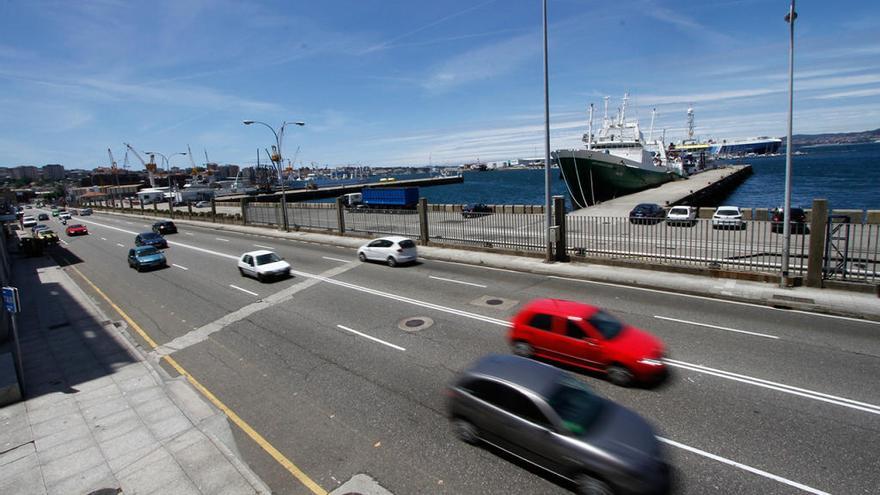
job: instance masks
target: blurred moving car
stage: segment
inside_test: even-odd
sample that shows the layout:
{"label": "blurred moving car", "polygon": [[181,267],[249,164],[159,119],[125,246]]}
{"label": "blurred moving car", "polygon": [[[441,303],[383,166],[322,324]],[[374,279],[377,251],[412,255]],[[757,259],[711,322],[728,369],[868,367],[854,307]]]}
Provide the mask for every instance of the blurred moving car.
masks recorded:
{"label": "blurred moving car", "polygon": [[48,214],[44,213],[40,213],[39,215],[38,213],[37,219],[40,221],[48,221],[50,217],[49,216]]}
{"label": "blurred moving car", "polygon": [[65,230],[66,235],[70,236],[85,235],[89,234],[87,227],[81,224],[73,224],[68,226]]}
{"label": "blurred moving car", "polygon": [[[809,228],[807,224],[806,213],[803,208],[790,208],[790,232],[794,234],[809,234]],[[784,233],[784,208],[780,207],[773,210],[771,217],[771,232],[776,233]]]}
{"label": "blurred moving car", "polygon": [[163,235],[168,234],[175,233],[179,232],[178,231],[176,226],[172,221],[164,220],[155,222],[152,226],[152,232]]}
{"label": "blurred moving car", "polygon": [[358,250],[358,258],[363,262],[370,260],[384,261],[389,267],[394,267],[400,264],[414,262],[417,260],[417,248],[415,243],[411,240],[405,237],[399,236],[389,236],[373,240],[361,246]]}
{"label": "blurred moving car", "polygon": [[692,226],[696,224],[697,208],[689,206],[673,206],[666,215],[666,224],[669,226],[677,226],[681,225],[686,226]]}
{"label": "blurred moving car", "polygon": [[478,203],[476,204],[468,204],[463,206],[461,214],[463,218],[481,217],[482,216],[490,215],[493,213],[493,209],[485,204]]}
{"label": "blurred moving car", "polygon": [[135,269],[139,272],[147,268],[158,268],[167,266],[167,261],[165,255],[154,246],[139,246],[129,250],[127,259],[130,267]]}
{"label": "blurred moving car", "polygon": [[669,492],[670,470],[664,458],[664,453],[653,427],[637,413],[595,394],[584,384],[566,372],[546,364],[515,356],[490,355],[480,359],[458,377],[448,389],[448,414],[454,431],[461,440],[474,444],[482,441],[574,483],[581,494],[660,494]]}
{"label": "blurred moving car", "polygon": [[135,238],[135,246],[153,246],[159,248],[167,248],[168,246],[167,241],[160,235],[154,232],[147,232],[139,234]]}
{"label": "blurred moving car", "polygon": [[92,214],[93,212],[91,208],[84,208],[79,211],[79,215],[82,216],[87,216]]}
{"label": "blurred moving car", "polygon": [[23,229],[24,228],[31,228],[36,225],[37,225],[37,219],[36,219],[32,216],[23,216],[21,220]]}
{"label": "blurred moving car", "polygon": [[60,214],[59,212],[58,219],[61,220],[71,220],[71,214],[67,212],[61,212]]}
{"label": "blurred moving car", "polygon": [[513,318],[508,335],[508,340],[515,354],[524,357],[540,357],[579,367],[604,372],[612,383],[621,386],[627,386],[637,382],[650,382],[663,377],[667,371],[663,361],[664,347],[662,341],[649,333],[626,324],[597,307],[582,303],[555,299],[539,299],[528,304]]}
{"label": "blurred moving car", "polygon": [[656,224],[663,221],[665,217],[665,211],[659,204],[646,203],[642,203],[635,206],[629,213],[629,221],[634,224]]}
{"label": "blurred moving car", "polygon": [[198,208],[209,207],[211,203],[208,201],[199,201],[194,204],[194,207]]}
{"label": "blurred moving car", "polygon": [[238,267],[239,271],[242,276],[251,276],[262,282],[266,279],[273,277],[286,277],[290,276],[291,266],[274,252],[266,250],[258,250],[245,253],[241,256],[238,262]]}
{"label": "blurred moving car", "polygon": [[712,218],[712,228],[727,228],[742,229],[746,227],[740,208],[735,206],[720,206],[715,211]]}

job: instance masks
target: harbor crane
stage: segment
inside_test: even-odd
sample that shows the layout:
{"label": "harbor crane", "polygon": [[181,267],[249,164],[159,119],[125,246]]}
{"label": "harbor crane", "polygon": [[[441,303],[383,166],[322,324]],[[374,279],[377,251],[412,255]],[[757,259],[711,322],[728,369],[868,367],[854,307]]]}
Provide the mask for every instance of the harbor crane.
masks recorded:
{"label": "harbor crane", "polygon": [[157,167],[155,161],[154,154],[149,155],[151,161],[146,162],[134,148],[128,143],[124,143],[127,149],[133,153],[138,160],[142,163],[144,167],[148,172],[148,176],[151,188],[155,188],[155,180],[154,173]]}

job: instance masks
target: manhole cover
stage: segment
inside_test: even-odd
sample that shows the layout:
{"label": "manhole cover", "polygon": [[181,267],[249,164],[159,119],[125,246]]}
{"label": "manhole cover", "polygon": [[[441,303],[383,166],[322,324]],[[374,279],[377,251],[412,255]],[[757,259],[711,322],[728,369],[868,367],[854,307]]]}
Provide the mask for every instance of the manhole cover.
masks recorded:
{"label": "manhole cover", "polygon": [[117,495],[122,493],[122,488],[102,488],[91,492],[87,495]]}
{"label": "manhole cover", "polygon": [[506,310],[510,309],[517,305],[519,301],[495,296],[490,296],[486,295],[471,301],[470,304],[478,307]]}
{"label": "manhole cover", "polygon": [[412,317],[399,321],[398,327],[402,330],[408,332],[417,332],[428,328],[434,324],[433,320],[427,317],[419,316],[417,317]]}
{"label": "manhole cover", "polygon": [[486,304],[494,306],[500,305],[504,303],[504,301],[500,299],[489,299],[485,301]]}
{"label": "manhole cover", "polygon": [[410,319],[405,322],[406,327],[416,327],[421,326],[424,324],[424,320],[418,319]]}

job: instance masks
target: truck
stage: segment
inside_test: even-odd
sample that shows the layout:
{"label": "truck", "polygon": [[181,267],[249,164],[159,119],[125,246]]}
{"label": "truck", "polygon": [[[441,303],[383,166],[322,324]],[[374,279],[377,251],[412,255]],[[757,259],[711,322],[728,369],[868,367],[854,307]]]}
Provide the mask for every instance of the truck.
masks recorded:
{"label": "truck", "polygon": [[361,193],[361,201],[360,208],[375,209],[414,209],[418,203],[419,197],[419,187],[383,187],[381,188],[364,188]]}

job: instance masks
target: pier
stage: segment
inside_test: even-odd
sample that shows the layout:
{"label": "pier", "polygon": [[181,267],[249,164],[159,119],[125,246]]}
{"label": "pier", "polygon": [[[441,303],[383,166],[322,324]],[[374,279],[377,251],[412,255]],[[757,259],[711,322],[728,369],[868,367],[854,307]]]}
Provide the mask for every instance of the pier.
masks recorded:
{"label": "pier", "polygon": [[[459,183],[463,183],[463,175],[455,176],[420,178],[378,182],[339,185],[313,189],[297,189],[284,191],[287,201],[294,202],[300,202],[312,200],[338,197],[350,193],[360,192],[362,188],[373,187],[426,187]],[[240,194],[216,197],[216,202],[237,202],[244,198],[261,202],[273,202],[280,201],[282,193],[279,191],[271,193],[254,195]]]}
{"label": "pier", "polygon": [[610,200],[571,212],[569,216],[627,217],[633,207],[641,203],[656,203],[666,208],[677,205],[707,206],[712,204],[716,198],[725,196],[752,174],[752,165],[728,165],[689,176],[685,179],[668,182],[658,187],[649,189]]}

